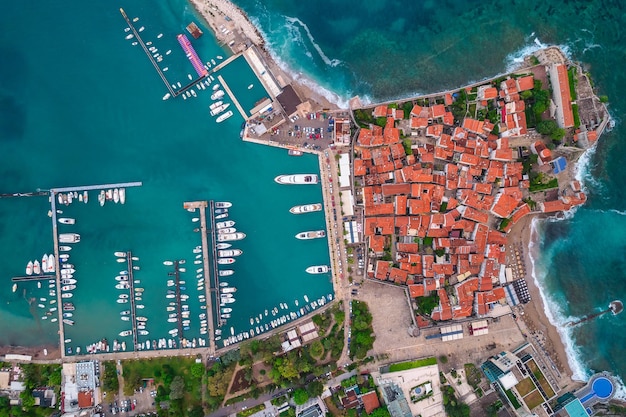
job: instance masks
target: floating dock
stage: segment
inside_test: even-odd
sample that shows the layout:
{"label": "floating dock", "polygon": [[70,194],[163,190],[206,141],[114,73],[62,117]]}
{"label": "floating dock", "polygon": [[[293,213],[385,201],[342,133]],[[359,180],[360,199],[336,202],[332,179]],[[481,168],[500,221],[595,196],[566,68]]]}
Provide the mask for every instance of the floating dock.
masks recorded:
{"label": "floating dock", "polygon": [[182,34],[177,35],[177,39],[187,57],[196,71],[199,77],[206,77],[209,71],[206,69],[186,35]]}

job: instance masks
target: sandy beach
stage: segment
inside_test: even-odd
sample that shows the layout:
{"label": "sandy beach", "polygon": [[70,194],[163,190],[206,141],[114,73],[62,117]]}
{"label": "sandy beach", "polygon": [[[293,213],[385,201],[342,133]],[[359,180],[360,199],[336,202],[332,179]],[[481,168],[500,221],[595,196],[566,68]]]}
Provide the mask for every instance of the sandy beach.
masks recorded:
{"label": "sandy beach", "polygon": [[522,255],[528,289],[532,300],[522,307],[521,318],[518,322],[522,331],[526,330],[527,340],[532,340],[534,344],[547,353],[559,372],[562,386],[576,383],[571,379],[573,373],[568,361],[565,345],[557,329],[549,320],[545,313],[545,306],[539,289],[536,284],[532,274],[533,268],[530,252],[530,246],[539,236],[532,236],[531,223],[535,216],[527,216],[516,224],[509,236],[509,242],[522,248]]}

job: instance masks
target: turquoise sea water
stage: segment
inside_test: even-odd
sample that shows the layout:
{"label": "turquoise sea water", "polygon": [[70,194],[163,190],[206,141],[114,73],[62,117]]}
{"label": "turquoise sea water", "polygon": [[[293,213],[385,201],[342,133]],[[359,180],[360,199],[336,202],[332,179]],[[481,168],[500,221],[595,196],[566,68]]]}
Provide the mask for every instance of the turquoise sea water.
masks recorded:
{"label": "turquoise sea water", "polygon": [[[148,317],[149,340],[165,337],[175,324],[167,323],[167,281],[172,267],[163,266],[164,260],[185,259],[187,271],[182,277],[186,282],[191,324],[185,338],[199,338],[199,306],[193,248],[201,243],[192,214],[183,209],[183,202],[210,199],[233,202],[229,217],[248,238],[232,245],[244,252],[231,267],[236,273],[225,280],[237,290],[225,334],[250,331],[250,318],[261,314],[260,325],[305,307],[305,295],[313,301],[333,292],[329,275],[309,275],[304,270],[311,265],[330,263],[326,240],[297,241],[294,236],[298,231],[325,228],[323,213],[295,217],[287,211],[293,205],[322,201],[321,186],[287,187],[272,181],[278,174],[320,172],[317,158],[309,155],[299,158],[289,157],[286,151],[242,142],[239,137],[242,120],[235,108],[234,116],[218,125],[208,113],[211,90],[197,91],[199,98],[160,100],[167,90],[142,50],[125,39],[125,23],[117,8],[122,5],[130,16],[139,16],[145,40],[152,40],[164,57],[171,83],[188,83],[187,74],[196,75],[174,38],[189,21],[198,20],[183,0],[159,4],[141,1],[122,4],[72,2],[61,5],[28,2],[18,5],[8,2],[0,19],[0,52],[2,56],[0,98],[0,192],[7,193],[58,187],[142,180],[143,187],[127,189],[125,205],[109,203],[101,208],[93,191],[88,205],[78,202],[60,208],[65,216],[77,219],[75,226],[59,225],[59,231],[80,233],[81,241],[69,252],[78,282],[73,298],[75,326],[65,328],[74,350],[104,338],[125,340],[130,348],[130,338],[117,338],[118,333],[131,327],[118,316],[130,304],[118,304],[114,278],[125,266],[116,262],[113,252],[131,250],[138,257],[137,286],[145,289],[138,315]],[[0,199],[0,243],[3,283],[0,287],[0,344],[31,345],[57,342],[57,323],[42,319],[51,305],[47,281],[39,289],[35,283],[21,284],[13,294],[10,277],[23,274],[26,263],[52,251],[52,238],[47,197]],[[263,94],[260,89],[247,90],[251,75],[235,65],[223,74],[248,108]],[[205,29],[206,35],[193,44],[204,61],[227,55]],[[279,314],[270,314],[276,306]]]}
{"label": "turquoise sea water", "polygon": [[535,261],[537,279],[544,290],[550,317],[561,329],[569,347],[569,358],[577,377],[583,379],[594,371],[607,370],[622,378],[626,375],[626,316],[607,316],[567,331],[560,326],[571,319],[604,309],[613,298],[626,299],[626,265],[624,256],[626,229],[626,173],[623,169],[626,158],[626,136],[622,125],[626,104],[622,91],[626,89],[626,76],[622,69],[626,52],[624,22],[626,3],[594,0],[499,1],[455,0],[408,2],[368,0],[355,5],[347,0],[331,0],[323,2],[286,2],[279,0],[236,0],[237,4],[250,14],[268,39],[268,48],[295,77],[312,79],[332,99],[344,104],[353,95],[372,101],[432,92],[455,87],[506,71],[525,55],[543,45],[554,44],[562,46],[572,59],[583,62],[591,74],[600,94],[609,94],[610,111],[618,124],[612,132],[605,134],[596,149],[585,156],[586,164],[580,174],[589,195],[588,203],[567,220],[540,224],[541,237]]}

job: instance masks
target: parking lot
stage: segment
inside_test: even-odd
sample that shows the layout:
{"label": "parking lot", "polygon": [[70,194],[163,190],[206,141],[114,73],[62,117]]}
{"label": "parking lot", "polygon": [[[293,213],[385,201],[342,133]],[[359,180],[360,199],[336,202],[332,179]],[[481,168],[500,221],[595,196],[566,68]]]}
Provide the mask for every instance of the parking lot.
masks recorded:
{"label": "parking lot", "polygon": [[291,144],[304,147],[310,149],[318,150],[325,149],[332,143],[332,130],[334,126],[334,118],[322,112],[315,112],[313,113],[307,113],[306,117],[296,116],[291,118],[287,123],[280,126],[274,131],[271,134],[272,139],[281,143]]}
{"label": "parking lot", "polygon": [[150,385],[148,387],[138,390],[134,395],[127,398],[120,399],[116,399],[111,403],[105,404],[103,407],[104,414],[108,416],[114,415],[131,416],[143,417],[156,416],[157,414],[155,410],[156,406],[154,398],[156,394],[156,388]]}

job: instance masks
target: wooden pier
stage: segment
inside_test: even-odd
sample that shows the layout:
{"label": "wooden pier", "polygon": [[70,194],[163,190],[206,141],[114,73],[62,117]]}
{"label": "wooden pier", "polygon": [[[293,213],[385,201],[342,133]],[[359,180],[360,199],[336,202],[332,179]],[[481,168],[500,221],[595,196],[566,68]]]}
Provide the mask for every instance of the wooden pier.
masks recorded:
{"label": "wooden pier", "polygon": [[40,274],[42,275],[21,276],[12,277],[12,282],[21,282],[36,281],[45,280],[56,279],[56,275],[48,275]]}
{"label": "wooden pier", "polygon": [[221,83],[224,88],[224,89],[229,96],[233,102],[235,106],[245,120],[248,120],[248,117],[233,93],[232,92],[226,83],[221,75],[218,75],[217,80]]}
{"label": "wooden pier", "polygon": [[[217,308],[218,317],[216,321],[213,316],[213,300],[211,292],[209,247],[208,249],[207,232],[206,209],[209,204],[207,201],[197,201],[193,202],[184,202],[184,208],[189,209],[198,209],[200,213],[200,229],[203,265],[203,269],[205,284],[207,311],[206,309],[207,318],[209,325],[207,333],[207,337],[209,342],[208,351],[210,357],[214,357],[216,350],[214,326],[219,323],[219,304]],[[211,219],[213,219],[213,203],[212,201],[210,207],[211,213]]]}
{"label": "wooden pier", "polygon": [[231,56],[226,59],[215,66],[209,69],[209,73],[215,73],[217,72],[236,59],[240,56],[242,55],[242,53],[238,53],[236,54]]}
{"label": "wooden pier", "polygon": [[137,317],[135,300],[134,277],[133,260],[131,251],[127,251],[126,253],[128,273],[129,293],[129,298],[131,317],[131,328],[133,340],[133,350],[137,351],[138,349]]}

